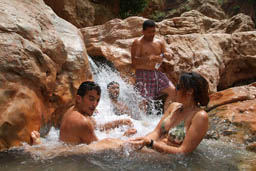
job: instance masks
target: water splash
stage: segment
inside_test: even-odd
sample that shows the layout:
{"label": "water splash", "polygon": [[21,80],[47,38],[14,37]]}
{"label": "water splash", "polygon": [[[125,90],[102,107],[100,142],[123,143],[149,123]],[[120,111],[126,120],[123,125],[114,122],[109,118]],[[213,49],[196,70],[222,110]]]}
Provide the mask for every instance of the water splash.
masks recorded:
{"label": "water splash", "polygon": [[[94,116],[97,122],[97,123],[101,124],[118,119],[131,119],[134,125],[137,130],[137,134],[132,136],[143,136],[147,133],[153,130],[156,125],[160,119],[160,116],[155,115],[158,111],[152,106],[152,115],[146,115],[144,111],[140,109],[139,105],[144,100],[134,88],[134,86],[128,83],[121,77],[119,72],[105,64],[94,62],[90,57],[89,60],[93,74],[95,82],[99,84],[102,90],[101,99],[97,108],[100,113]],[[119,100],[123,102],[132,112],[132,117],[125,115],[118,116],[114,114],[113,108],[107,91],[107,84],[111,82],[111,81],[115,81],[119,83],[120,87],[120,91]],[[96,131],[96,135],[101,139],[106,138],[114,138],[127,139],[127,137],[123,137],[122,135],[127,128],[128,127],[121,127],[112,130],[108,133]]]}

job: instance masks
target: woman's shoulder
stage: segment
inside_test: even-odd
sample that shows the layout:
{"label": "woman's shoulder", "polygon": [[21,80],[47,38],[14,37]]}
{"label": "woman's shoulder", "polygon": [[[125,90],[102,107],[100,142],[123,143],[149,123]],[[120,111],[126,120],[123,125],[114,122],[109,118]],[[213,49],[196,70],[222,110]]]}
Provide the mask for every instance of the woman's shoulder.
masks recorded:
{"label": "woman's shoulder", "polygon": [[194,117],[194,119],[204,121],[208,121],[208,113],[204,110],[201,109],[197,111]]}

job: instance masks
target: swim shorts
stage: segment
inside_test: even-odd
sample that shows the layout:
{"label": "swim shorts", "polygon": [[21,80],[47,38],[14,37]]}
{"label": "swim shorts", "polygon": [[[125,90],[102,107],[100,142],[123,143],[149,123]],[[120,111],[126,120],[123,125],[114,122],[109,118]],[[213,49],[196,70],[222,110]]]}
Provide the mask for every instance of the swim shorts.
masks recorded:
{"label": "swim shorts", "polygon": [[136,81],[135,85],[137,89],[143,97],[148,98],[152,98],[152,99],[156,98],[160,96],[160,91],[170,86],[170,81],[167,76],[163,73],[159,71],[153,70],[145,70],[139,69],[137,70],[136,71]]}

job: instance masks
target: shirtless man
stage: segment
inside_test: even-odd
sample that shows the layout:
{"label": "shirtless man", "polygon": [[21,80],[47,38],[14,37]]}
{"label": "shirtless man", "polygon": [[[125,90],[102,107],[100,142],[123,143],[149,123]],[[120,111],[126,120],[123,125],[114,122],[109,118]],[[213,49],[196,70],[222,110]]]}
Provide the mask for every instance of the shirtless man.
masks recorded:
{"label": "shirtless man", "polygon": [[[120,87],[118,82],[112,81],[107,86],[108,91],[110,99],[113,105],[114,109],[114,113],[117,115],[121,115],[126,114],[131,117],[132,117],[132,111],[126,105],[119,101],[118,100],[119,95],[120,91]],[[127,136],[132,135],[138,132],[137,131],[135,128],[131,128],[127,130],[124,135]]]}
{"label": "shirtless man", "polygon": [[167,52],[164,40],[159,40],[161,39],[154,38],[155,34],[156,28],[154,21],[150,20],[146,20],[143,24],[143,32],[142,30],[143,35],[141,38],[134,40],[131,48],[131,52],[132,64],[136,72],[136,88],[140,91],[141,95],[147,99],[154,99],[158,97],[163,94],[167,94],[168,96],[165,102],[164,109],[167,109],[169,103],[173,101],[175,93],[175,88],[173,84],[169,80],[166,75],[158,70],[159,66],[162,62],[164,57],[165,59],[170,60],[172,56]]}
{"label": "shirtless man", "polygon": [[118,98],[120,93],[120,88],[119,83],[118,83],[114,81],[110,82],[107,86],[109,97],[114,107],[114,111],[116,115],[129,114],[127,115],[131,116],[131,110],[126,105],[119,101],[118,102]]}
{"label": "shirtless man", "polygon": [[109,122],[104,125],[96,125],[96,123],[92,116],[100,100],[101,91],[100,87],[96,83],[89,81],[82,83],[79,88],[77,92],[76,98],[75,105],[70,108],[65,114],[62,121],[60,129],[60,140],[67,143],[72,144],[77,144],[84,143],[89,144],[100,139],[95,135],[94,129],[98,126],[100,130],[108,130],[119,126],[124,125],[132,126],[132,122],[128,119],[117,120]]}

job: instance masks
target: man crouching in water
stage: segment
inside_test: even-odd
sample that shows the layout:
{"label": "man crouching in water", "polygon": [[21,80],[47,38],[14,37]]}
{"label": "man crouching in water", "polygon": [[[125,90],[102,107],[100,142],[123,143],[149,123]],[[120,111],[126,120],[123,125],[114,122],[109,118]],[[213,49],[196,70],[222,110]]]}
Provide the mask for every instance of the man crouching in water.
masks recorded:
{"label": "man crouching in water", "polygon": [[[60,140],[67,143],[72,144],[77,144],[84,143],[89,144],[95,141],[99,140],[95,134],[94,129],[96,128],[96,123],[92,116],[99,102],[101,94],[101,90],[99,86],[95,83],[90,81],[86,81],[81,84],[77,92],[76,98],[75,105],[70,108],[64,115],[61,125],[60,130]],[[120,120],[109,122],[104,125],[97,125],[101,130],[107,130],[118,127],[124,125],[132,126],[132,122],[128,119],[124,119]]]}

